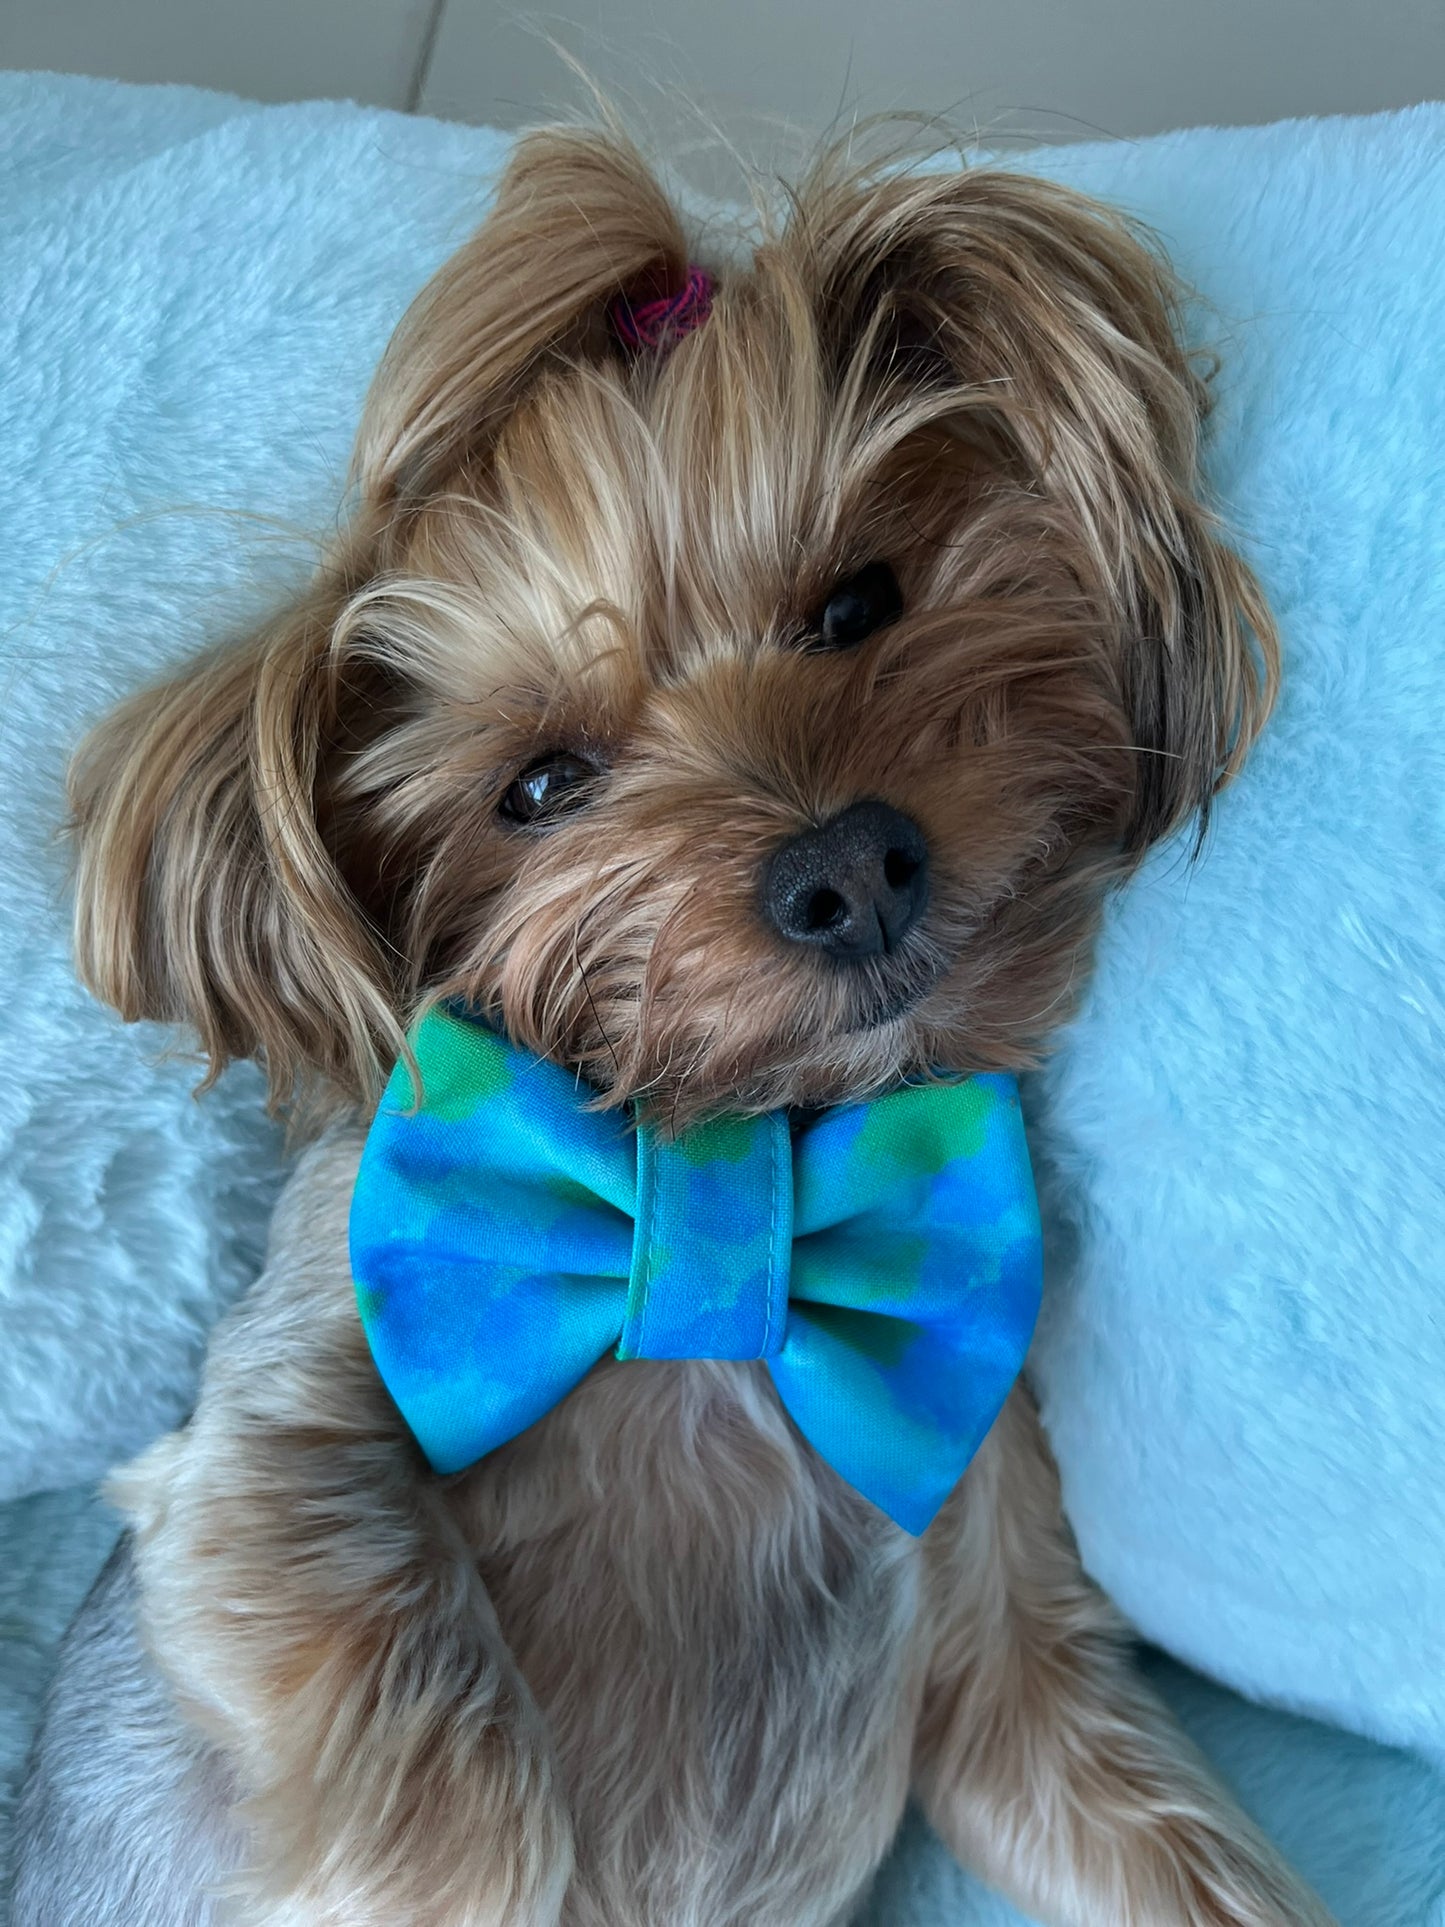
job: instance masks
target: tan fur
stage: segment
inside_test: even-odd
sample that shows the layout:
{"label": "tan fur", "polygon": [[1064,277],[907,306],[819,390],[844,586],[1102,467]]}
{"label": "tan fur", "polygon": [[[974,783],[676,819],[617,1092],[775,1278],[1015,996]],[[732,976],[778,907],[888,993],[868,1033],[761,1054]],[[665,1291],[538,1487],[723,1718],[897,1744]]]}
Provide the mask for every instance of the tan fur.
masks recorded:
{"label": "tan fur", "polygon": [[[718,291],[712,318],[665,357],[623,355],[605,323],[615,293],[679,275],[688,255],[677,216],[633,152],[612,137],[548,132],[522,142],[488,223],[415,304],[379,372],[358,441],[354,519],[298,605],[110,718],[76,762],[80,957],[90,983],[125,1012],[193,1023],[213,1063],[259,1054],[277,1096],[368,1100],[417,1008],[458,991],[499,1014],[515,1037],[588,1075],[607,1103],[637,1102],[678,1123],[709,1110],[839,1101],[921,1068],[1023,1067],[1073,1008],[1104,891],[1237,769],[1274,693],[1275,641],[1255,585],[1200,503],[1195,460],[1205,390],[1177,344],[1168,269],[1119,218],[1055,186],[992,172],[862,176],[827,158]],[[807,1452],[755,1366],[609,1364],[527,1435],[453,1481],[428,1476],[370,1368],[346,1269],[345,1214],[358,1134],[343,1122],[307,1158],[280,1217],[269,1271],[216,1337],[195,1419],[127,1473],[146,1634],[184,1709],[216,1742],[242,1788],[252,1850],[236,1903],[246,1921],[341,1927],[826,1927],[849,1918],[915,1784],[942,1834],[969,1863],[1061,1927],[1318,1927],[1326,1916],[1227,1800],[1129,1669],[1111,1615],[1080,1574],[1035,1414],[1019,1390],[949,1506],[921,1543],[894,1530]],[[786,836],[864,796],[907,810],[928,835],[933,896],[900,955],[845,974],[779,942],[758,912],[760,866]],[[797,646],[831,582],[881,557],[903,584],[903,618],[846,656]],[[598,765],[587,806],[541,833],[507,827],[496,807],[519,768],[558,748]]]}

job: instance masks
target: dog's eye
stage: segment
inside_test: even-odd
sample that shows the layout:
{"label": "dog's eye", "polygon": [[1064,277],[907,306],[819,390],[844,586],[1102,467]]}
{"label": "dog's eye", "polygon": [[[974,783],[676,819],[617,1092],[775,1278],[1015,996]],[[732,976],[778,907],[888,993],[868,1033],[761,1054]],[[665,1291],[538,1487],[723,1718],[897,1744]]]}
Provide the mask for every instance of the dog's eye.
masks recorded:
{"label": "dog's eye", "polygon": [[903,602],[897,579],[889,565],[881,561],[869,564],[836,585],[809,626],[803,647],[811,651],[845,650],[855,647],[876,631],[895,621],[902,612]]}
{"label": "dog's eye", "polygon": [[564,813],[579,807],[587,801],[587,787],[598,774],[596,765],[571,752],[555,752],[533,762],[521,771],[505,792],[498,807],[500,816],[509,823],[522,826],[534,826],[549,822]]}

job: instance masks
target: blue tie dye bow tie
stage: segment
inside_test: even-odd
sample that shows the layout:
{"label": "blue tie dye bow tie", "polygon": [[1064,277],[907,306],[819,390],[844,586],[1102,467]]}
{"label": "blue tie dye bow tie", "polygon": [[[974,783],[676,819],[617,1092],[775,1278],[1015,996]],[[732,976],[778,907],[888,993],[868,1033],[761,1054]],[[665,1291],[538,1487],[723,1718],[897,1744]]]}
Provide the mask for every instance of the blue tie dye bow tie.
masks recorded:
{"label": "blue tie dye bow tie", "polygon": [[405,1065],[393,1075],[364,1148],[351,1210],[351,1256],[362,1319],[381,1377],[433,1466],[444,1474],[467,1466],[524,1430],[562,1400],[601,1359],[763,1359],[797,1429],[848,1483],[911,1533],[922,1533],[969,1463],[1021,1369],[1038,1309],[1042,1265],[1036,1200],[1015,1087],[1004,1075],[907,1087],[872,1102],[827,1112],[792,1129],[784,1114],[715,1120],[669,1141],[615,1114],[588,1110],[573,1078],[453,1011],[431,1011],[411,1038],[425,1094],[419,1108]]}

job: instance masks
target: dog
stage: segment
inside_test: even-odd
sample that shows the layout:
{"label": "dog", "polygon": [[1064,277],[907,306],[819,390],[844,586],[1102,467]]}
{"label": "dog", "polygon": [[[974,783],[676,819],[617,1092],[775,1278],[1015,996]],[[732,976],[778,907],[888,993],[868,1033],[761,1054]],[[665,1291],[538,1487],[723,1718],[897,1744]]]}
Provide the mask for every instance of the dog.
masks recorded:
{"label": "dog", "polygon": [[171,1927],[220,1919],[279,1927],[837,1927],[856,1915],[911,1793],[956,1857],[1037,1919],[1063,1927],[1324,1927],[1329,1916],[1214,1780],[1133,1668],[1121,1623],[1081,1570],[1036,1410],[1020,1383],[930,1528],[913,1538],[858,1494],[798,1434],[757,1362],[605,1360],[545,1418],[459,1474],[432,1473],[378,1377],[356,1309],[346,1223],[368,1116],[417,1010],[464,1002],[617,1109],[678,1133],[720,1113],[811,1112],[872,1097],[915,1075],[1014,1072],[1035,1063],[1078,1002],[1103,901],[1158,841],[1204,822],[1270,711],[1278,650],[1262,592],[1204,503],[1197,465],[1208,382],[1181,344],[1176,283],[1156,246],[1119,216],[1069,190],[1004,169],[859,168],[825,154],[736,260],[699,271],[665,188],[615,131],[545,130],[519,141],[485,225],[414,302],[379,368],[358,433],[351,515],[308,589],[264,628],[199,660],[101,723],[74,765],[78,962],[89,985],[124,1015],[191,1026],[215,1070],[249,1055],[315,1135],[280,1205],[265,1274],[216,1331],[194,1416],[115,1480],[132,1529],[70,1634],[21,1805],[17,1927]]}

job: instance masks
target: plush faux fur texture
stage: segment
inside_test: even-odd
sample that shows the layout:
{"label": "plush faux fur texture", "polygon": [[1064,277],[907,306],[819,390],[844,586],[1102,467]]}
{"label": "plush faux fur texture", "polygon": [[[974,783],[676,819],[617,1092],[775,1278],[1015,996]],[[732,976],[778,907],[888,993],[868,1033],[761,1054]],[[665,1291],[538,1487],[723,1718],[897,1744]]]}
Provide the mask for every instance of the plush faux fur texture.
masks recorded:
{"label": "plush faux fur texture", "polygon": [[[310,584],[267,621],[122,704],[86,738],[71,769],[78,966],[123,1016],[180,1023],[200,1036],[213,1072],[256,1055],[277,1101],[368,1106],[416,1008],[458,994],[554,1061],[673,1127],[709,1113],[854,1102],[911,1075],[1031,1066],[1075,1006],[1105,893],[1175,829],[1202,824],[1269,714],[1278,644],[1257,584],[1199,495],[1206,385],[1178,336],[1178,289],[1161,251],[1103,203],[1000,169],[900,170],[839,145],[758,210],[743,258],[718,280],[709,321],[666,354],[629,351],[607,324],[618,295],[683,278],[690,247],[673,201],[632,145],[612,132],[551,129],[517,143],[486,221],[412,303],[370,387],[353,457],[354,501]],[[212,1341],[194,1415],[111,1483],[134,1528],[134,1627],[186,1723],[215,1748],[194,1779],[203,1808],[140,1883],[134,1855],[153,1833],[128,1807],[124,1758],[98,1783],[65,1711],[95,1651],[124,1648],[125,1611],[68,1649],[21,1812],[17,1918],[26,1927],[78,1909],[109,1927],[143,1884],[168,1922],[229,1869],[232,1803],[245,1843],[232,1885],[238,1922],[295,1927],[844,1927],[890,1847],[910,1787],[959,1861],[1062,1927],[1326,1927],[1326,1912],[1204,1768],[1133,1667],[1111,1608],[1081,1572],[1032,1398],[1017,1385],[960,1485],[916,1541],[862,1501],[793,1432],[755,1363],[602,1363],[556,1410],[452,1481],[430,1476],[378,1379],[356,1316],[345,1226],[360,1133],[345,1122],[321,1141],[284,1194],[265,1272]],[[764,884],[783,852],[868,796],[899,826],[858,879],[826,867],[805,931],[780,917]],[[907,926],[884,929],[878,894],[927,860]],[[872,943],[819,950],[819,929],[866,911]],[[217,1826],[216,1863],[195,1873],[193,1843]]]}
{"label": "plush faux fur texture", "polygon": [[[282,1163],[278,1132],[264,1117],[258,1078],[242,1067],[198,1107],[196,1061],[156,1063],[171,1040],[160,1029],[125,1029],[80,990],[71,966],[60,819],[64,769],[81,723],[196,641],[257,611],[310,564],[309,538],[334,515],[357,404],[393,323],[418,282],[473,224],[501,138],[434,126],[413,146],[413,122],[334,106],[268,112],[183,89],[136,90],[77,80],[0,75],[1,235],[5,281],[0,419],[5,567],[0,589],[0,894],[0,1067],[0,1498],[94,1478],[188,1410],[209,1325],[258,1267]],[[405,219],[376,219],[377,208],[405,206]]]}
{"label": "plush faux fur texture", "polygon": [[1028,1103],[1047,1196],[1052,1270],[1034,1368],[1086,1562],[1146,1633],[1245,1692],[1314,1712],[1379,1738],[1445,1755],[1445,1528],[1445,730],[1445,259],[1428,239],[1445,227],[1445,109],[1426,107],[1390,117],[1194,135],[1055,158],[1058,173],[1157,222],[1181,268],[1218,306],[1207,327],[1227,356],[1210,470],[1262,573],[1284,642],[1283,696],[1244,781],[1222,800],[1206,857],[1190,872],[1164,851],[1114,905],[1086,1009]]}
{"label": "plush faux fur texture", "polygon": [[[1438,1195],[1423,1185],[1439,1130],[1439,745],[1427,728],[1439,690],[1439,330],[1417,243],[1440,219],[1440,118],[1427,110],[1370,123],[1199,135],[1051,158],[1053,171],[1135,207],[1163,230],[1181,267],[1225,308],[1230,360],[1212,465],[1252,536],[1286,633],[1288,694],[1260,763],[1223,809],[1209,862],[1188,881],[1167,863],[1135,888],[1106,944],[1098,993],[1071,1048],[1044,1144],[1049,1168],[1089,1186],[1078,1270],[1066,1250],[1039,1360],[1072,1510],[1095,1568],[1154,1632],[1259,1692],[1288,1691],[1360,1725],[1439,1740],[1438,1668],[1427,1645],[1440,1579],[1432,1510],[1442,1456],[1418,1387],[1435,1385]],[[264,540],[205,516],[128,526],[45,585],[55,560],[135,513],[190,503],[276,509],[278,481],[303,525],[325,512],[361,382],[405,294],[471,221],[495,150],[488,137],[336,109],[259,111],[201,98],[8,78],[7,285],[22,289],[6,354],[10,606],[6,783],[35,785],[6,875],[53,893],[58,872],[43,843],[64,751],[81,717],[216,623],[255,608],[242,583]],[[177,1268],[128,1264],[134,1291],[78,1262],[63,1280],[28,1259],[36,1200],[16,1189],[6,1318],[34,1321],[42,1346],[6,1354],[0,1466],[17,1488],[67,1479],[122,1452],[182,1409],[218,1282],[179,1207],[158,1211],[153,1171],[134,1169],[131,1187],[91,1185],[101,1222]],[[88,1095],[110,1063],[110,1109],[151,1091],[157,1130],[205,1151],[180,1071],[162,1083],[99,1014],[65,998],[60,913],[50,894],[19,897],[5,1027],[12,1106],[53,1076],[47,1171],[61,1197],[81,1195],[101,1118]],[[1225,1257],[1242,1290],[1220,1297],[1220,1210],[1246,1163],[1224,1155],[1251,1115],[1268,1134],[1250,1168],[1287,1173],[1231,1232]],[[1164,1186],[1136,1153],[1213,1089],[1213,1111]],[[198,1165],[201,1199],[212,1197],[235,1139]],[[1232,867],[1226,924],[1208,883],[1221,860]],[[1296,1102],[1295,1069],[1313,1065],[1318,1114]],[[1239,1104],[1245,1076],[1274,1090],[1267,1109]],[[1339,1109],[1339,1064],[1356,1066],[1347,1117]],[[185,299],[146,262],[188,273]],[[1379,1316],[1380,1252],[1397,1257]],[[1254,1320],[1265,1305],[1273,1339],[1260,1347]],[[260,1201],[243,1218],[254,1251]],[[1250,965],[1266,931],[1269,971]]]}

